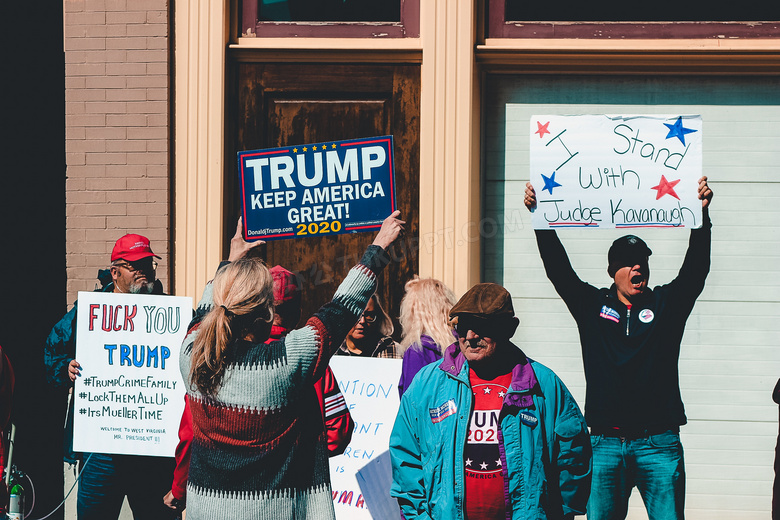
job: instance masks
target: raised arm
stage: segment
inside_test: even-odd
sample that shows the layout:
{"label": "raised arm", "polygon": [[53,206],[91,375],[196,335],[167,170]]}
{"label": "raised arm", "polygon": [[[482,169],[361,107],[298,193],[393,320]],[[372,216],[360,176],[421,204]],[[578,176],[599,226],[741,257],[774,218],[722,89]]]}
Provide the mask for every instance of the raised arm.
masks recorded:
{"label": "raised arm", "polygon": [[709,214],[713,193],[707,182],[706,176],[699,179],[698,195],[702,203],[702,226],[698,229],[691,230],[688,248],[682,265],[677,277],[669,285],[679,292],[681,299],[680,303],[686,303],[692,306],[695,299],[703,290],[711,266],[711,231],[712,225]]}
{"label": "raised arm", "polygon": [[[300,346],[302,350],[311,337],[317,344],[317,353],[311,367],[314,382],[323,376],[329,360],[341,344],[349,331],[358,320],[366,306],[369,299],[376,290],[377,276],[390,261],[386,250],[403,232],[405,222],[399,219],[400,212],[395,210],[384,222],[373,243],[367,249],[360,262],[351,269],[336,291],[332,301],[322,306],[314,316],[308,320],[304,328],[293,331],[284,339],[288,353],[295,351]],[[301,356],[307,357],[302,351]],[[302,368],[307,372],[307,367]]]}
{"label": "raised arm", "polygon": [[[576,311],[574,306],[580,298],[584,289],[592,287],[579,279],[573,268],[564,247],[560,241],[555,230],[535,230],[537,244],[547,277],[553,284],[556,291],[566,303],[572,312]],[[529,181],[526,185],[524,200],[525,205],[529,211],[534,211],[537,205],[537,200],[533,186]]]}
{"label": "raised arm", "polygon": [[[242,229],[242,217],[239,217],[237,224],[235,233],[231,240],[228,260],[220,263],[218,270],[228,263],[233,262],[247,255],[261,245],[265,244],[265,241],[260,240],[252,242],[248,242],[244,239]],[[213,307],[212,281],[209,281],[206,286],[199,302],[196,308],[193,318],[188,327],[188,330],[193,330]]]}

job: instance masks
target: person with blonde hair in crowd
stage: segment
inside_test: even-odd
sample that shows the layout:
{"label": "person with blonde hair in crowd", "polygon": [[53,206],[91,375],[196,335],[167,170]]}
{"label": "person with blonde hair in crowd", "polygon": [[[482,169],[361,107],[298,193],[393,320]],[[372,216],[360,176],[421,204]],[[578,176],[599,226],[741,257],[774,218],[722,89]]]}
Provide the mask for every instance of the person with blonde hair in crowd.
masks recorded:
{"label": "person with blonde hair in crowd", "polygon": [[394,326],[392,320],[380,303],[378,296],[374,294],[370,299],[360,319],[350,331],[336,354],[344,356],[356,356],[380,358],[398,358],[397,344],[392,337]]}
{"label": "person with blonde hair in crowd", "polygon": [[402,328],[402,337],[400,348],[403,358],[401,377],[399,383],[399,395],[403,395],[417,372],[424,366],[442,358],[443,351],[457,340],[449,323],[449,312],[457,301],[452,291],[441,281],[431,278],[420,278],[416,276],[405,284],[405,293],[400,306],[400,321]]}
{"label": "person with blonde hair in crowd", "polygon": [[242,236],[240,219],[230,247],[229,264],[221,266],[212,282],[208,283],[182,347],[180,369],[186,385],[193,424],[193,439],[187,486],[187,519],[192,520],[220,518],[266,520],[291,520],[295,518],[334,519],[325,433],[322,427],[322,416],[313,386],[324,373],[329,360],[352,326],[360,317],[377,285],[377,275],[388,262],[386,250],[402,232],[404,223],[396,210],[387,218],[358,265],[352,268],[330,302],[324,305],[304,326],[269,344],[264,343],[270,334],[274,315],[274,296],[272,275],[262,261],[246,254],[260,242],[247,243]]}

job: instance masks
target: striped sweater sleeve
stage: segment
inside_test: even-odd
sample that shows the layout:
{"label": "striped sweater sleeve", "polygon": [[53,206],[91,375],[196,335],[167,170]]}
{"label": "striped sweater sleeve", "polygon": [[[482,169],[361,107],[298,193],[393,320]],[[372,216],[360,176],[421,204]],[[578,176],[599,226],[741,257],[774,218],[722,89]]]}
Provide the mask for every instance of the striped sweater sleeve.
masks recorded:
{"label": "striped sweater sleeve", "polygon": [[[360,263],[353,267],[335,292],[332,301],[322,306],[314,316],[308,320],[304,328],[291,332],[285,339],[288,355],[298,357],[302,364],[301,368],[305,376],[312,382],[316,381],[324,375],[329,360],[344,340],[350,329],[355,325],[376,289],[377,283],[377,275],[388,262],[385,250],[372,244],[367,249]],[[300,341],[305,337],[311,339],[313,335],[317,348],[312,350],[310,341]]]}

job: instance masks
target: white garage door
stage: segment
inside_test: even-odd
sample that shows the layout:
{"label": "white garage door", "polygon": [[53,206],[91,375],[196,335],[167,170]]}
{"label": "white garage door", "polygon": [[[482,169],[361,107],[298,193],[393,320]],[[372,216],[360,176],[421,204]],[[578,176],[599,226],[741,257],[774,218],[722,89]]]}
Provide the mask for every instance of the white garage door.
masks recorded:
{"label": "white garage door", "polygon": [[[777,78],[659,77],[488,76],[485,105],[483,217],[508,224],[496,234],[483,237],[483,280],[503,283],[512,294],[521,325],[514,339],[529,355],[556,370],[583,406],[585,384],[575,323],[544,274],[530,224],[530,215],[522,205],[524,185],[529,178],[529,118],[535,114],[700,114],[703,119],[703,166],[715,194],[711,212],[713,224],[713,262],[707,284],[686,327],[679,366],[682,393],[689,422],[682,430],[688,476],[686,507],[688,519],[767,519],[771,508],[772,466],[778,430],[778,407],[771,401],[771,392],[780,375],[780,152],[780,82]],[[625,232],[610,230],[562,230],[558,231],[579,277],[597,286],[608,286],[606,254],[612,241]],[[681,265],[689,234],[686,230],[647,230],[640,231],[654,253],[651,259],[651,286],[670,282]],[[647,518],[637,493],[633,494],[629,519]]]}

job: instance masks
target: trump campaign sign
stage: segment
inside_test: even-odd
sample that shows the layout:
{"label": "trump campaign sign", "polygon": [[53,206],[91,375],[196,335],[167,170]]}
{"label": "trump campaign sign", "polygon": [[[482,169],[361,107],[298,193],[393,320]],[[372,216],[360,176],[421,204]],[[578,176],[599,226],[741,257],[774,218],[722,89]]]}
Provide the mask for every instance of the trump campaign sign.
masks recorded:
{"label": "trump campaign sign", "polygon": [[392,136],[327,142],[261,150],[238,152],[238,171],[240,185],[245,240],[275,240],[311,235],[338,234],[377,230],[385,218],[396,209]]}

